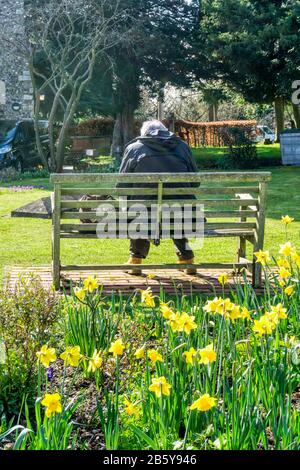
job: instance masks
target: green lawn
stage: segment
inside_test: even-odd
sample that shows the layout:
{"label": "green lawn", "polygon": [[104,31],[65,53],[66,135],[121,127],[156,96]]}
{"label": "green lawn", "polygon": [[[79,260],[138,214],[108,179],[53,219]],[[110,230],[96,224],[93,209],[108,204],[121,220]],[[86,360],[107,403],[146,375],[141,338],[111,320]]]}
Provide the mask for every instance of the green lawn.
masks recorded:
{"label": "green lawn", "polygon": [[[13,218],[9,217],[11,211],[27,203],[48,195],[50,190],[49,182],[45,179],[34,179],[2,185],[0,196],[0,276],[3,276],[3,267],[11,265],[17,265],[26,266],[51,264],[51,222],[47,220]],[[295,217],[296,221],[291,227],[291,240],[299,246],[300,216],[300,193],[299,189],[300,175],[300,168],[292,167],[272,168],[273,179],[269,186],[269,190],[266,233],[266,247],[276,253],[278,246],[284,239],[284,231],[280,220],[282,215],[288,214]],[[69,264],[121,263],[126,262],[128,255],[128,241],[117,241],[92,240],[88,241],[76,240],[62,240],[62,262]],[[223,239],[209,240],[205,241],[204,248],[196,253],[197,261],[216,261],[231,262],[235,260],[237,241]],[[159,248],[152,247],[148,262],[170,262],[176,259],[172,243],[164,240]],[[9,191],[7,187],[14,184],[44,186],[46,190],[36,189],[30,191],[14,192]]]}
{"label": "green lawn", "polygon": [[[222,147],[201,147],[192,149],[194,155],[198,165],[201,168],[214,168],[218,165],[218,160],[226,154],[228,148]],[[257,154],[261,164],[261,166],[274,166],[281,165],[281,157],[280,144],[274,144],[270,145],[258,144],[257,147]]]}

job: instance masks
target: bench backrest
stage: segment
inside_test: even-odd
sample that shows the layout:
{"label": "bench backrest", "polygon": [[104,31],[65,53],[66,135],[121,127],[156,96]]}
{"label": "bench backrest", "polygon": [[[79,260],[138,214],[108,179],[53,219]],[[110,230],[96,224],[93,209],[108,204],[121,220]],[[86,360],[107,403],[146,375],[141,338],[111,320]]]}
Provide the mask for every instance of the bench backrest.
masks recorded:
{"label": "bench backrest", "polygon": [[[204,214],[207,220],[205,227],[206,232],[222,229],[252,230],[256,233],[264,229],[264,225],[266,198],[266,185],[272,175],[268,172],[202,172],[204,173],[156,174],[148,173],[142,174],[51,174],[51,181],[54,185],[53,207],[54,211],[54,224],[60,232],[60,238],[97,238],[96,232],[97,222],[102,218],[97,216],[95,212],[101,203],[106,202],[94,199],[86,200],[80,200],[81,196],[88,195],[104,198],[114,197],[106,203],[118,209],[120,204],[120,200],[127,197],[127,209],[136,208],[136,204],[142,204],[148,207],[156,204],[157,216],[157,238],[162,237],[159,233],[159,224],[164,204],[195,205],[204,204]],[[189,183],[199,183],[199,187],[171,187],[183,185]],[[123,212],[119,211],[116,218],[124,217]],[[92,223],[79,223],[82,219]],[[122,232],[122,238],[128,238],[124,232]],[[196,199],[191,198],[192,194]]]}

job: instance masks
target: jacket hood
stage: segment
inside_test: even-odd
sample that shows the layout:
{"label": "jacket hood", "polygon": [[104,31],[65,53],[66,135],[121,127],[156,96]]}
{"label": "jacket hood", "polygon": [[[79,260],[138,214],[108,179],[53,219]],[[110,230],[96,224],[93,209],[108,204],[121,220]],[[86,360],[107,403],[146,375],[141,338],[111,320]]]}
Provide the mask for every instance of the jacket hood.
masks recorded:
{"label": "jacket hood", "polygon": [[165,154],[164,153],[168,154],[170,150],[174,150],[180,143],[180,139],[175,134],[168,131],[159,131],[158,136],[149,136],[139,137],[128,144],[130,145],[136,143],[141,143],[146,146],[155,151]]}

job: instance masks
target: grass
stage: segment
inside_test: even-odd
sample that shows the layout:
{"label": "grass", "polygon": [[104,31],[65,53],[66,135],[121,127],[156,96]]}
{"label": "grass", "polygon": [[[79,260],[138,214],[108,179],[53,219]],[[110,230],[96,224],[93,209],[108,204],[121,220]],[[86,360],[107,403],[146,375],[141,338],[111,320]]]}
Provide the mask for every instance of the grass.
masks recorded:
{"label": "grass", "polygon": [[[50,194],[51,187],[47,179],[30,179],[3,184],[0,190],[0,278],[3,277],[3,267],[8,266],[27,266],[50,265],[51,261],[51,220],[17,218],[10,218],[10,212],[15,209],[39,198],[44,197]],[[300,217],[300,194],[298,189],[300,177],[300,168],[292,167],[272,168],[273,179],[269,186],[266,231],[266,248],[272,251],[277,251],[278,245],[282,239],[284,229],[280,221],[281,216],[288,214],[297,219],[291,228],[291,241],[299,243]],[[128,256],[128,241],[118,240],[113,241],[109,240],[84,240],[62,240],[62,262],[69,264],[85,264],[126,263]],[[237,243],[236,239],[207,239],[202,250],[196,253],[197,262],[234,262],[236,255]],[[176,256],[172,243],[164,240],[159,248],[152,247],[150,255],[147,261],[151,263],[176,261]],[[42,186],[46,189],[36,189],[18,192],[11,192],[7,187],[19,184],[24,185]]]}
{"label": "grass", "polygon": [[[218,165],[218,160],[219,160],[226,155],[227,148],[223,147],[201,147],[199,148],[194,148],[193,153],[199,167],[204,169],[207,168],[216,168]],[[258,144],[257,147],[257,153],[260,164],[263,167],[267,167],[281,165],[281,157],[280,144],[274,144],[270,145]]]}

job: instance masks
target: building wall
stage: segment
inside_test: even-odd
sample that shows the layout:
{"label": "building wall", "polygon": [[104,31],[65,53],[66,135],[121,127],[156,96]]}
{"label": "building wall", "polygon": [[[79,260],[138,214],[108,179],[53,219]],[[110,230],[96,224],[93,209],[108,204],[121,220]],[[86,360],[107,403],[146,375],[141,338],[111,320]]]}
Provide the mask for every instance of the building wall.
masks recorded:
{"label": "building wall", "polygon": [[[0,119],[14,119],[31,117],[33,113],[33,91],[29,73],[26,61],[14,46],[24,37],[24,0],[0,0],[0,19],[1,17],[0,46]],[[15,104],[20,105],[20,110],[12,110]],[[9,43],[5,42],[7,38]]]}

